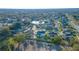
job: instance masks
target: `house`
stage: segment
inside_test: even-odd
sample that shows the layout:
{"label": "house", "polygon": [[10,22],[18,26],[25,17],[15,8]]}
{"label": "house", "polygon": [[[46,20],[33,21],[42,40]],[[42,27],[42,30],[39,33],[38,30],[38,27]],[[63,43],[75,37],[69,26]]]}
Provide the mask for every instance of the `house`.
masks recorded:
{"label": "house", "polygon": [[64,33],[63,37],[66,39],[68,39],[72,38],[73,34],[70,30],[64,30],[63,33]]}
{"label": "house", "polygon": [[55,32],[49,32],[49,36],[52,37],[56,36],[58,34]]}
{"label": "house", "polygon": [[31,23],[35,25],[44,24],[46,22],[42,21],[32,21]]}

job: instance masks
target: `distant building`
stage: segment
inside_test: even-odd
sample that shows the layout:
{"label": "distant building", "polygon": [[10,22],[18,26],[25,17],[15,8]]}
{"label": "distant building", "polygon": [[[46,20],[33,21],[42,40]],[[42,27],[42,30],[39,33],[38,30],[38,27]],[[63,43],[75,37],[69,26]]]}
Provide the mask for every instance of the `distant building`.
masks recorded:
{"label": "distant building", "polygon": [[46,22],[42,21],[32,21],[31,23],[35,25],[44,24]]}

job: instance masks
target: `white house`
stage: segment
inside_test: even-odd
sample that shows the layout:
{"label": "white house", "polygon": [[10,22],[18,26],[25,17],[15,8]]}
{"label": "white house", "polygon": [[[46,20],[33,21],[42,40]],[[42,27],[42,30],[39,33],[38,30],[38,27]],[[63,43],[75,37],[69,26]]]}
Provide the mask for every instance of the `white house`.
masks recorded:
{"label": "white house", "polygon": [[46,23],[43,21],[32,21],[31,23],[37,25]]}

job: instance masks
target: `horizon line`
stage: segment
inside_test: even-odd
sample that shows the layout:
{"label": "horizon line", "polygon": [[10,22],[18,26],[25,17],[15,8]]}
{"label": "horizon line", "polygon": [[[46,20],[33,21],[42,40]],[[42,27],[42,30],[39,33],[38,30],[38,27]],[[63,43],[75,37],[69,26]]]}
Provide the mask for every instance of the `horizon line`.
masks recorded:
{"label": "horizon line", "polygon": [[38,9],[36,10],[41,9],[79,9],[79,8],[0,8],[1,9]]}

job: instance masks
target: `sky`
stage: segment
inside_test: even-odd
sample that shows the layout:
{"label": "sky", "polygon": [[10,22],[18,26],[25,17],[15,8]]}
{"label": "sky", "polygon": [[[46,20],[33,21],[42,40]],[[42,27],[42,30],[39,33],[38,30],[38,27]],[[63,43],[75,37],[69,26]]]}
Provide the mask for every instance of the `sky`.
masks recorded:
{"label": "sky", "polygon": [[26,9],[33,9],[46,8],[78,8],[79,6],[79,0],[0,0],[0,8],[14,8],[23,9],[21,8]]}

